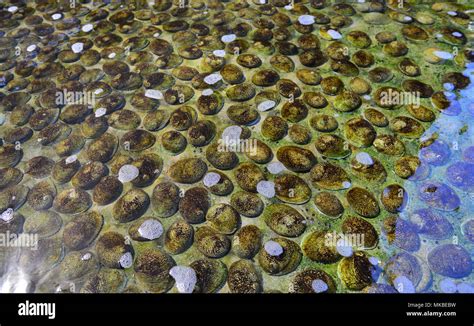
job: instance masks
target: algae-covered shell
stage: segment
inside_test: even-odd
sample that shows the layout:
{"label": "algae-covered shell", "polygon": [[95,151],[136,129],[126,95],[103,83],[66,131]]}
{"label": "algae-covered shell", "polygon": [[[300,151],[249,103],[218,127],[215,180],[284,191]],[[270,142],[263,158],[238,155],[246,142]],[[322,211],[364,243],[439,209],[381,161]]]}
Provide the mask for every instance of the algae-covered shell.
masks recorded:
{"label": "algae-covered shell", "polygon": [[146,187],[152,184],[154,181],[160,174],[162,170],[163,164],[162,158],[156,154],[152,153],[147,153],[137,157],[131,164],[136,167],[139,172],[138,176],[131,181],[132,184],[137,187]]}
{"label": "algae-covered shell", "polygon": [[396,213],[402,211],[406,205],[408,199],[408,195],[403,187],[397,184],[392,184],[384,188],[381,194],[381,201],[384,206],[386,210],[392,213]]}
{"label": "algae-covered shell", "polygon": [[3,212],[9,208],[11,208],[14,210],[18,210],[26,201],[30,190],[29,187],[22,185],[16,185],[6,189],[0,193],[0,211]]}
{"label": "algae-covered shell", "polygon": [[362,179],[366,181],[373,182],[384,182],[387,176],[387,172],[383,164],[377,159],[372,157],[369,154],[362,152],[356,154],[354,158],[350,161],[352,171],[355,175]]}
{"label": "algae-covered shell", "polygon": [[255,217],[260,215],[264,209],[264,205],[262,201],[258,195],[248,192],[243,191],[239,191],[232,194],[230,203],[239,213],[247,217]]}
{"label": "algae-covered shell", "polygon": [[295,143],[299,145],[303,145],[308,144],[311,140],[311,131],[305,126],[297,124],[295,124],[289,128],[288,135],[291,140]]}
{"label": "algae-covered shell", "polygon": [[291,122],[295,123],[305,119],[308,114],[308,109],[303,100],[299,99],[295,99],[294,101],[291,101],[284,104],[282,108],[280,113],[281,113],[282,118]]}
{"label": "algae-covered shell", "polygon": [[405,151],[405,144],[396,137],[392,135],[378,135],[375,139],[373,143],[374,146],[378,152],[383,153],[387,155],[393,155],[391,156],[402,155]]}
{"label": "algae-covered shell", "polygon": [[152,292],[159,293],[167,292],[174,285],[174,280],[169,273],[170,269],[176,265],[174,259],[162,250],[158,248],[145,248],[137,254],[133,267],[137,280],[152,291]]}
{"label": "algae-covered shell", "polygon": [[52,206],[54,198],[57,194],[55,184],[47,180],[38,183],[33,186],[28,193],[27,203],[35,210],[44,210],[49,208]]}
{"label": "algae-covered shell", "polygon": [[138,129],[129,131],[122,136],[121,140],[121,144],[124,149],[134,152],[141,151],[149,148],[155,144],[156,138],[152,133],[145,130]]}
{"label": "algae-covered shell", "polygon": [[234,236],[232,242],[232,249],[235,254],[239,257],[243,259],[251,259],[257,254],[260,249],[263,235],[261,230],[257,226],[253,225],[246,225],[237,231]]}
{"label": "algae-covered shell", "polygon": [[333,134],[328,134],[326,135],[322,135],[317,138],[315,143],[315,147],[319,153],[326,157],[333,158],[343,158],[351,154],[351,150],[348,144],[345,140],[338,136]]}
{"label": "algae-covered shell", "polygon": [[215,293],[219,291],[226,281],[228,273],[226,265],[222,261],[218,260],[210,259],[204,258],[206,259],[200,259],[195,261],[190,264],[190,267],[193,268],[196,273],[197,281],[195,289],[195,293]]}
{"label": "algae-covered shell", "polygon": [[364,217],[371,218],[376,217],[380,212],[380,208],[378,203],[374,196],[370,192],[365,189],[358,187],[353,187],[346,193],[346,198],[351,208],[358,214]]}
{"label": "algae-covered shell", "polygon": [[168,172],[171,178],[175,181],[181,183],[191,184],[196,182],[200,180],[204,175],[207,171],[207,167],[206,163],[202,160],[198,158],[186,158],[178,161],[170,167]]}
{"label": "algae-covered shell", "polygon": [[62,225],[62,220],[60,215],[52,211],[44,211],[37,214],[26,219],[23,227],[24,232],[29,233],[33,233],[38,235],[38,237],[44,238],[49,237],[57,233],[61,229]]}
{"label": "algae-covered shell", "polygon": [[1,147],[0,148],[0,167],[13,167],[20,161],[23,154],[23,149],[19,148],[14,145],[7,144]]}
{"label": "algae-covered shell", "polygon": [[257,185],[260,181],[265,180],[265,176],[261,170],[256,164],[250,163],[240,163],[234,171],[234,175],[237,183],[242,189],[251,192],[257,192]]}
{"label": "algae-covered shell", "polygon": [[57,265],[61,260],[63,256],[63,248],[61,241],[58,237],[46,238],[38,239],[34,247],[24,247],[19,257],[18,266],[25,272],[34,277],[38,277],[39,275],[43,275]]}
{"label": "algae-covered shell", "polygon": [[220,258],[224,256],[229,252],[231,245],[230,241],[226,235],[220,234],[208,226],[198,227],[195,233],[195,240],[194,244],[201,253],[207,257],[212,258]]}
{"label": "algae-covered shell", "polygon": [[408,52],[408,47],[403,42],[397,41],[392,41],[392,42],[385,44],[383,48],[383,51],[387,54],[393,57],[398,57],[406,55]]}
{"label": "algae-covered shell", "polygon": [[250,105],[246,104],[240,105],[231,105],[227,110],[227,115],[231,120],[237,124],[246,125],[250,125],[254,123],[258,120],[260,116],[258,111]]}
{"label": "algae-covered shell", "polygon": [[238,260],[231,265],[229,269],[228,274],[227,282],[231,293],[258,293],[262,292],[263,288],[261,277],[258,272],[254,265],[251,261],[245,260]]}
{"label": "algae-covered shell", "polygon": [[205,185],[208,190],[213,194],[219,196],[226,196],[233,192],[234,188],[233,182],[223,173],[217,170],[211,170],[213,171],[209,171],[209,173],[214,173],[218,175],[219,179],[216,184],[210,185]]}
{"label": "algae-covered shell", "polygon": [[113,231],[109,231],[102,234],[98,239],[95,247],[97,255],[101,265],[105,266],[109,268],[114,268],[118,269],[123,267],[125,267],[121,265],[122,256],[128,253],[133,255],[133,248],[127,242],[125,238],[122,234]]}
{"label": "algae-covered shell", "polygon": [[[66,280],[70,281],[74,280],[79,279],[99,269],[99,264],[96,255],[90,252],[70,251],[72,252],[67,253],[59,266],[59,271],[60,277]],[[83,258],[89,256],[91,257],[87,259]]]}
{"label": "algae-covered shell", "polygon": [[[317,293],[335,293],[337,289],[336,283],[332,277],[324,271],[319,269],[307,269],[302,271],[295,275],[291,282],[289,286],[289,293],[315,293],[317,289]],[[318,288],[315,289],[314,282],[316,281],[323,282],[322,284],[326,285],[326,289],[318,290]]]}
{"label": "algae-covered shell", "polygon": [[401,252],[396,254],[389,259],[385,265],[384,268],[386,272],[386,278],[389,283],[393,283],[397,277],[402,276],[408,278],[416,287],[423,277],[421,264],[419,259],[414,256],[410,254],[405,252]]}
{"label": "algae-covered shell", "polygon": [[136,219],[145,213],[148,208],[150,201],[148,194],[142,190],[133,188],[128,191],[121,197],[115,203],[113,207],[113,218],[120,223],[124,223],[132,221]]}
{"label": "algae-covered shell", "polygon": [[277,154],[277,159],[282,163],[290,170],[296,172],[308,172],[317,162],[316,158],[312,152],[306,149],[300,147],[294,146],[283,146],[278,149]]}
{"label": "algae-covered shell", "polygon": [[101,205],[107,205],[113,202],[118,199],[123,189],[123,184],[114,176],[105,176],[97,183],[93,190],[93,200],[96,204]]}
{"label": "algae-covered shell", "polygon": [[268,227],[278,234],[283,236],[290,237],[296,237],[302,234],[306,227],[305,220],[303,216],[295,209],[287,205],[283,204],[273,204],[266,207],[263,213],[263,218]]}
{"label": "algae-covered shell", "polygon": [[208,192],[205,188],[199,187],[195,187],[187,190],[184,194],[179,203],[179,211],[182,217],[189,223],[195,224],[204,222],[208,210],[211,206],[211,199]]}
{"label": "algae-covered shell", "polygon": [[25,172],[25,173],[30,175],[35,178],[39,179],[44,178],[50,175],[51,172],[54,165],[54,161],[49,158],[45,156],[37,156],[30,159],[27,163],[27,168]]}
{"label": "algae-covered shell", "polygon": [[85,144],[85,140],[83,136],[79,134],[73,134],[68,136],[68,138],[62,140],[57,143],[55,147],[56,154],[61,157],[68,156],[78,153],[82,149]]}
{"label": "algae-covered shell", "polygon": [[344,208],[341,202],[335,194],[325,191],[317,193],[314,198],[314,203],[318,210],[322,213],[330,217],[335,218],[340,216],[344,212]]}
{"label": "algae-covered shell", "polygon": [[274,241],[282,248],[282,252],[277,256],[273,256],[269,254],[266,250],[260,250],[260,251],[257,257],[260,267],[267,273],[271,275],[278,276],[285,275],[295,270],[301,262],[302,256],[301,250],[297,243],[285,238],[278,237],[270,239],[270,241]]}
{"label": "algae-covered shell", "polygon": [[160,183],[156,185],[154,189],[151,197],[151,201],[152,207],[155,213],[160,217],[168,217],[173,215],[177,212],[180,198],[180,189],[176,185],[171,182],[165,182]]}
{"label": "algae-covered shell", "polygon": [[414,156],[405,156],[398,159],[395,163],[394,170],[397,175],[402,178],[405,179],[412,177],[417,171],[420,166],[421,162],[419,158]]}
{"label": "algae-covered shell", "polygon": [[310,69],[306,68],[302,68],[304,69],[299,69],[296,71],[296,75],[299,80],[305,84],[310,85],[319,85],[322,79],[321,75],[315,70]]}
{"label": "algae-covered shell", "polygon": [[[337,119],[329,115],[323,114],[319,114],[314,116],[310,119],[310,123],[311,127],[317,131],[322,132],[329,132],[333,131],[337,129],[339,125]],[[321,140],[325,138],[320,139]]]}
{"label": "algae-covered shell", "polygon": [[101,268],[98,273],[93,275],[87,279],[81,289],[80,293],[116,293],[121,291],[124,287],[126,283],[126,276],[124,272],[120,270],[105,268]]}
{"label": "algae-covered shell", "polygon": [[190,106],[183,106],[174,110],[171,114],[169,120],[172,127],[179,131],[185,130],[189,128],[196,120],[197,114],[196,110]]}
{"label": "algae-covered shell", "polygon": [[104,219],[102,215],[95,211],[90,211],[76,216],[64,226],[63,235],[63,242],[66,247],[71,250],[80,250],[85,248],[89,246],[95,239],[99,234],[102,228],[104,221]]}
{"label": "algae-covered shell", "polygon": [[9,187],[17,184],[21,181],[23,177],[23,174],[19,169],[15,168],[7,167],[5,168],[0,168],[0,190],[2,190]]}
{"label": "algae-covered shell", "polygon": [[471,274],[473,265],[471,256],[467,250],[460,245],[452,244],[446,244],[435,247],[428,255],[428,263],[431,269],[436,273],[447,277],[458,278],[462,278]]}
{"label": "algae-covered shell", "polygon": [[421,75],[421,70],[418,64],[417,64],[412,60],[409,58],[403,58],[398,65],[399,70],[404,74],[410,77],[416,77],[420,75]]}
{"label": "algae-covered shell", "polygon": [[263,122],[261,126],[261,132],[264,138],[275,141],[282,139],[286,134],[288,130],[288,123],[282,118],[278,116],[273,116],[268,116]]}
{"label": "algae-covered shell", "polygon": [[364,50],[360,50],[355,52],[352,56],[352,60],[358,67],[365,68],[369,67],[375,63],[375,59],[373,55],[369,52]]}
{"label": "algae-covered shell", "polygon": [[421,123],[409,117],[403,116],[399,116],[390,120],[390,128],[395,132],[406,138],[419,138],[425,131],[425,129]]}
{"label": "algae-covered shell", "polygon": [[194,229],[190,224],[183,220],[176,220],[167,230],[165,234],[164,243],[164,248],[170,253],[174,255],[179,254],[184,252],[192,245],[194,236]]}
{"label": "algae-covered shell", "polygon": [[206,159],[216,168],[220,170],[227,170],[232,169],[238,164],[239,160],[237,154],[231,150],[227,150],[226,145],[222,146],[222,143],[218,142],[214,142],[207,147],[206,152]]}
{"label": "algae-covered shell", "polygon": [[220,233],[225,234],[232,234],[240,227],[241,221],[239,213],[230,205],[226,204],[218,204],[209,208],[207,212],[206,219],[211,227]]}
{"label": "algae-covered shell", "polygon": [[317,163],[311,170],[310,173],[310,179],[314,187],[318,188],[320,187],[324,189],[333,190],[337,190],[346,189],[350,184],[350,180],[349,176],[346,171],[337,165],[332,164],[327,162]]}
{"label": "algae-covered shell", "polygon": [[364,115],[365,119],[371,123],[373,125],[377,127],[386,127],[389,123],[388,118],[381,112],[377,110],[372,108],[369,108],[364,111]]}
{"label": "algae-covered shell", "polygon": [[216,126],[213,121],[207,120],[200,120],[191,126],[188,131],[188,140],[190,144],[196,147],[201,147],[209,144],[214,137],[216,132]]}
{"label": "algae-covered shell", "polygon": [[412,252],[419,250],[421,241],[417,231],[417,226],[410,221],[405,220],[396,216],[388,216],[383,222],[383,227],[382,229],[386,236],[388,243],[404,250]]}
{"label": "algae-covered shell", "polygon": [[55,198],[53,204],[54,209],[58,212],[64,214],[75,214],[83,212],[90,208],[92,201],[89,194],[85,191],[80,189],[74,188],[62,190]]}
{"label": "algae-covered shell", "polygon": [[305,92],[303,95],[303,102],[314,108],[320,109],[326,107],[328,104],[328,102],[324,95],[319,92]]}
{"label": "algae-covered shell", "polygon": [[357,246],[361,249],[372,249],[377,245],[378,241],[378,235],[376,230],[372,224],[365,220],[359,217],[354,216],[350,216],[345,219],[342,224],[341,228],[343,233],[349,235],[358,235],[362,237],[363,243],[358,243]]}
{"label": "algae-covered shell", "polygon": [[376,132],[374,127],[366,120],[362,118],[353,118],[345,123],[344,128],[345,135],[349,142],[358,147],[366,147],[371,145],[374,141],[376,137]]}
{"label": "algae-covered shell", "polygon": [[100,180],[104,176],[109,172],[107,166],[100,162],[95,161],[91,161],[82,166],[79,170],[74,176],[71,180],[71,182],[74,187],[86,190],[92,189]]}
{"label": "algae-covered shell", "polygon": [[342,259],[338,265],[338,274],[343,283],[348,289],[353,290],[361,290],[374,282],[372,275],[374,268],[364,252],[356,252],[350,257],[346,257]]}
{"label": "algae-covered shell", "polygon": [[306,202],[310,199],[311,195],[311,190],[304,180],[295,175],[289,174],[285,174],[275,177],[275,189],[277,198],[285,202],[295,204],[302,204]]}
{"label": "algae-covered shell", "polygon": [[332,239],[332,234],[324,231],[314,231],[305,237],[302,243],[302,248],[304,255],[313,261],[320,263],[329,264],[334,263],[341,259],[340,255],[336,249],[336,243],[337,239]]}

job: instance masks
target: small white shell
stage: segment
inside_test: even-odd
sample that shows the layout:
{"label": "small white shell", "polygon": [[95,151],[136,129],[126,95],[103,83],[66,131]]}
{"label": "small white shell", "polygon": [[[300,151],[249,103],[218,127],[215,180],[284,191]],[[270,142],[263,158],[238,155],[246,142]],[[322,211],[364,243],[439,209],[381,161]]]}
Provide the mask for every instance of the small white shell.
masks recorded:
{"label": "small white shell", "polygon": [[139,171],[137,167],[133,165],[129,164],[126,164],[121,167],[118,173],[118,180],[123,183],[131,181],[135,179],[139,175]]}

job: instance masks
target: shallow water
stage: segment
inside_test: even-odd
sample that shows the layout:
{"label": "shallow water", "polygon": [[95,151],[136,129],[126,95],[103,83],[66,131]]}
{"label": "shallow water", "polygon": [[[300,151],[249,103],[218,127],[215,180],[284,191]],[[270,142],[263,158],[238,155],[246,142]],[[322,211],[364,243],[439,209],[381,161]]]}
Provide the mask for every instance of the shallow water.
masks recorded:
{"label": "shallow water", "polygon": [[[85,1],[76,11],[49,9],[45,1],[28,2],[29,13],[14,1],[0,1],[1,94],[0,133],[2,137],[1,167],[15,167],[20,176],[5,176],[0,189],[2,212],[0,240],[1,292],[395,292],[474,292],[472,265],[474,245],[474,95],[473,8],[431,2],[398,8],[392,0],[382,14],[376,12],[383,1],[373,3],[372,13],[364,12],[364,1],[310,2],[271,1],[274,6],[258,1],[244,1],[194,1],[181,7],[179,1],[155,1],[156,7],[149,12],[104,1]],[[434,122],[416,116],[404,105],[386,106],[377,93],[383,87],[419,89],[429,95],[416,99],[434,115]],[[95,101],[89,106],[60,105],[45,94],[57,87],[83,91]],[[423,162],[414,175],[405,180],[395,170],[396,161],[410,154]],[[450,72],[461,72],[472,82],[458,91],[441,81]],[[409,77],[398,67],[403,58],[412,59],[422,75]],[[450,107],[440,110],[432,102],[432,92],[444,91]],[[351,55],[361,50],[373,55],[374,63],[366,67]],[[62,70],[76,64],[94,74],[71,77]],[[392,32],[401,43],[384,44],[380,32]],[[367,118],[370,107],[381,112],[387,123]],[[373,136],[392,135],[399,143],[376,143]],[[217,148],[219,138],[238,142],[236,147]],[[338,237],[345,234],[365,245],[339,243]],[[14,68],[21,60],[34,65],[28,73]],[[41,26],[31,18],[33,10],[49,24]],[[48,38],[51,33],[66,33],[70,39]],[[41,80],[46,90],[36,90],[31,82]],[[322,141],[327,135],[335,136],[331,146]],[[402,125],[411,120],[413,130],[406,131]],[[235,152],[237,163],[222,153]],[[325,243],[328,233],[336,237],[332,244]],[[312,120],[321,114],[329,116],[316,123]],[[245,102],[253,110],[234,107]],[[355,76],[363,78],[366,84],[353,82]],[[16,161],[14,152],[22,150],[23,156]],[[438,56],[424,52],[437,47]],[[412,78],[426,84],[404,83]],[[16,246],[9,236],[21,237]],[[35,114],[28,117],[27,102]],[[123,96],[122,103],[108,94]],[[18,47],[8,37],[14,34]],[[381,202],[385,193],[391,201]],[[312,72],[302,77],[304,68]],[[20,100],[9,94],[22,94]],[[351,2],[356,9],[343,6]],[[459,74],[454,82],[462,84]]]}

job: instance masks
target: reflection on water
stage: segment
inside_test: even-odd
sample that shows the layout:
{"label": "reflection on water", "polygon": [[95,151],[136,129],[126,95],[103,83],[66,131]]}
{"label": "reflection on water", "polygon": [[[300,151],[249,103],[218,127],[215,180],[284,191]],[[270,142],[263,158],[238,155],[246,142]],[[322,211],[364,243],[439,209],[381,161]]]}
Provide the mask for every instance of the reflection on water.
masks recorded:
{"label": "reflection on water", "polygon": [[474,249],[474,214],[474,146],[474,63],[469,63],[463,74],[471,79],[471,85],[464,90],[452,91],[451,85],[445,85],[445,96],[451,100],[451,105],[432,125],[422,136],[430,145],[420,150],[419,157],[422,163],[414,178],[406,182],[404,187],[408,193],[408,201],[404,210],[400,214],[401,219],[397,223],[397,239],[393,245],[386,244],[386,249],[393,252],[397,264],[389,266],[391,273],[395,269],[394,276],[407,277],[394,281],[394,286],[403,292],[409,292],[410,286],[414,284],[417,292],[474,293],[474,282],[471,257]]}

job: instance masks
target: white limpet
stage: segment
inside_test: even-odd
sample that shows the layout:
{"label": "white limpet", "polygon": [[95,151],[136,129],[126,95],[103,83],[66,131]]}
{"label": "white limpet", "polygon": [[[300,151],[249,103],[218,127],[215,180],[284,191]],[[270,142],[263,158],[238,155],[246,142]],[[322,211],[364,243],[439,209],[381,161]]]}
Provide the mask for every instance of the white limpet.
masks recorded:
{"label": "white limpet", "polygon": [[268,181],[259,181],[256,187],[257,188],[257,192],[267,198],[273,198],[275,195],[275,186],[274,182]]}
{"label": "white limpet", "polygon": [[156,38],[157,38],[161,35],[159,34],[161,33],[157,32],[156,33],[152,35]]}
{"label": "white limpet", "polygon": [[18,9],[18,7],[16,6],[10,6],[8,9],[9,12],[12,13],[16,12]]}
{"label": "white limpet", "polygon": [[236,39],[236,35],[234,34],[226,34],[228,35],[224,35],[221,37],[221,41],[225,43],[228,43],[234,41]]}
{"label": "white limpet", "polygon": [[124,254],[120,257],[119,263],[122,268],[128,268],[132,266],[133,262],[133,258],[131,253],[130,252],[128,252]]}
{"label": "white limpet", "polygon": [[294,7],[290,4],[283,7],[287,10],[292,10],[293,8]]}
{"label": "white limpet", "polygon": [[74,43],[71,48],[74,53],[79,53],[83,51],[84,45],[83,43],[79,42],[78,43]]}
{"label": "white limpet", "polygon": [[58,13],[56,13],[51,16],[51,17],[53,20],[57,20],[62,18],[62,14]]}
{"label": "white limpet", "polygon": [[102,107],[100,108],[98,108],[95,112],[95,117],[98,117],[96,118],[103,116],[107,113],[107,109]]}
{"label": "white limpet", "polygon": [[409,22],[413,20],[410,16],[404,16],[403,19],[404,21]]}
{"label": "white limpet", "polygon": [[434,55],[442,59],[449,60],[451,60],[455,57],[451,53],[444,51],[437,50],[433,52]]}
{"label": "white limpet", "polygon": [[310,15],[301,15],[300,17],[299,15],[298,22],[302,25],[311,25],[315,23],[315,19],[314,16]]}
{"label": "white limpet", "polygon": [[374,162],[370,155],[368,153],[364,152],[360,152],[356,154],[356,160],[360,163],[364,165],[370,166],[374,164]]}
{"label": "white limpet", "polygon": [[367,95],[363,95],[363,98],[366,100],[371,100],[372,98],[370,95],[366,94]]}
{"label": "white limpet", "polygon": [[405,276],[402,275],[395,278],[393,282],[394,287],[396,288],[399,293],[415,293],[415,288],[411,280],[410,280]]}
{"label": "white limpet", "polygon": [[8,222],[13,219],[13,210],[12,208],[8,208],[0,215],[0,219],[6,222]]}
{"label": "white limpet", "polygon": [[266,0],[259,0],[259,3],[262,4],[266,4]]}
{"label": "white limpet", "polygon": [[328,290],[328,285],[323,281],[319,279],[314,279],[311,284],[312,288],[315,293],[322,293]]}
{"label": "white limpet", "polygon": [[353,254],[353,249],[351,246],[343,244],[344,243],[339,243],[336,245],[336,249],[339,254],[344,257],[351,257]]}
{"label": "white limpet", "polygon": [[280,256],[283,252],[283,247],[277,242],[270,240],[265,243],[264,248],[268,255],[273,256]]}
{"label": "white limpet", "polygon": [[218,73],[214,73],[209,75],[204,78],[204,82],[205,82],[210,85],[214,84],[218,82],[222,79],[222,76]]}
{"label": "white limpet", "polygon": [[222,136],[221,138],[225,141],[239,141],[241,136],[242,130],[243,129],[239,126],[230,126],[226,128],[225,128],[223,132],[222,131]]}
{"label": "white limpet", "polygon": [[32,52],[36,50],[37,48],[37,46],[33,44],[31,45],[30,45],[26,48],[27,52]]}
{"label": "white limpet", "polygon": [[90,259],[92,257],[91,253],[88,252],[84,254],[81,258],[82,261],[86,261]]}
{"label": "white limpet", "polygon": [[82,27],[82,31],[85,32],[89,32],[93,30],[93,25],[91,24],[87,24],[83,26]]}
{"label": "white limpet", "polygon": [[376,257],[371,256],[370,258],[369,256],[369,262],[374,266],[378,266],[380,264],[380,260]]}
{"label": "white limpet", "polygon": [[117,55],[115,54],[117,53],[113,52],[109,54],[108,57],[108,58],[112,59]]}
{"label": "white limpet", "polygon": [[444,83],[443,86],[445,90],[450,91],[454,90],[455,87],[454,84],[450,83]]}
{"label": "white limpet", "polygon": [[139,169],[135,166],[130,164],[126,164],[121,167],[118,173],[118,180],[123,183],[131,181],[138,177],[139,173]]}
{"label": "white limpet", "polygon": [[221,177],[218,173],[212,172],[210,172],[206,174],[203,179],[203,184],[207,187],[211,187],[219,183]]}
{"label": "white limpet", "polygon": [[459,38],[463,36],[462,35],[461,33],[456,31],[457,32],[453,32],[452,35]]}
{"label": "white limpet", "polygon": [[202,91],[202,95],[207,96],[209,96],[213,94],[215,92],[211,89],[206,89]]}
{"label": "white limpet", "polygon": [[192,268],[185,266],[175,266],[170,269],[169,274],[171,276],[176,280],[176,286],[177,290],[181,293],[192,293],[194,289],[197,282],[197,277],[196,272]]}
{"label": "white limpet", "polygon": [[159,238],[163,233],[163,228],[162,224],[158,221],[153,219],[149,219],[145,221],[144,221],[138,229],[138,233],[139,233],[141,237],[149,240],[153,240]]}
{"label": "white limpet", "polygon": [[99,88],[95,90],[94,93],[95,95],[99,95],[99,94],[103,93],[103,89],[101,88]]}
{"label": "white limpet", "polygon": [[148,89],[145,92],[145,96],[149,98],[158,99],[163,99],[163,95],[161,91],[158,90]]}
{"label": "white limpet", "polygon": [[275,107],[276,103],[275,101],[271,100],[267,100],[260,103],[257,108],[260,111],[266,111],[271,109]]}
{"label": "white limpet", "polygon": [[344,181],[342,184],[342,186],[346,189],[350,188],[351,187],[351,183],[347,181]]}
{"label": "white limpet", "polygon": [[72,155],[68,157],[65,160],[66,164],[70,164],[76,161],[77,160],[77,156],[76,155]]}
{"label": "white limpet", "polygon": [[224,57],[226,54],[225,50],[214,50],[213,53],[215,56],[220,57]]}
{"label": "white limpet", "polygon": [[342,36],[338,31],[330,29],[326,32],[331,36],[332,39],[338,40],[336,39],[341,39],[342,37]]}
{"label": "white limpet", "polygon": [[455,282],[451,279],[446,278],[440,281],[439,286],[442,292],[445,293],[455,293],[457,290],[457,286]]}
{"label": "white limpet", "polygon": [[447,14],[451,16],[457,16],[457,13],[454,11],[448,11]]}
{"label": "white limpet", "polygon": [[273,162],[267,165],[267,169],[270,173],[274,174],[278,174],[282,172],[286,169],[284,165],[280,162]]}

